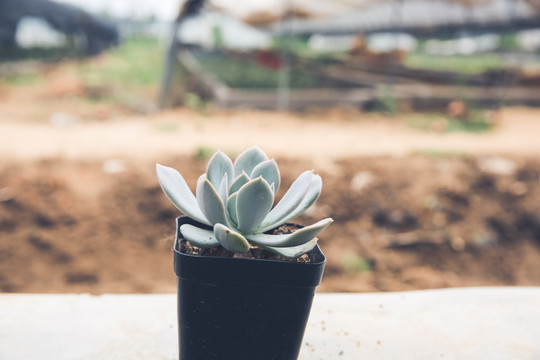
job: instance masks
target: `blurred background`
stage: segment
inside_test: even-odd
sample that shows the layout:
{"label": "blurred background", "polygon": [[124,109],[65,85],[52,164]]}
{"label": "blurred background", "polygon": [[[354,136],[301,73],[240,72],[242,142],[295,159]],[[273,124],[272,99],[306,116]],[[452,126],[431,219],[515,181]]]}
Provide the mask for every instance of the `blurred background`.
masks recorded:
{"label": "blurred background", "polygon": [[329,215],[336,220],[319,241],[329,260],[320,291],[353,292],[390,291],[465,286],[504,285],[540,285],[540,0],[291,0],[253,1],[210,0],[164,1],[0,0],[0,292],[175,293],[176,288],[171,255],[175,217],[180,215],[161,192],[154,171],[155,162],[178,168],[192,188],[213,152],[219,148],[233,157],[249,146],[258,145],[279,163],[285,190],[302,171],[313,168],[323,177],[323,192],[315,207],[296,221],[303,224]]}

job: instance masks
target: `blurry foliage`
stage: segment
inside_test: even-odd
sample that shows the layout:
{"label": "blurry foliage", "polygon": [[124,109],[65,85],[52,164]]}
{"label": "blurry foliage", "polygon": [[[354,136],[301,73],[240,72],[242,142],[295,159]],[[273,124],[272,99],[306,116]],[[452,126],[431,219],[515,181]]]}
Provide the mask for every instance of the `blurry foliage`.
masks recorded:
{"label": "blurry foliage", "polygon": [[103,55],[97,59],[90,59],[81,63],[79,70],[83,83],[89,87],[110,87],[130,91],[137,91],[150,88],[157,89],[160,83],[164,49],[160,45],[158,39],[141,37],[128,39],[120,46]]}
{"label": "blurry foliage", "polygon": [[214,147],[208,146],[198,146],[196,150],[195,158],[200,161],[206,161],[212,157],[212,156],[218,149]]}
{"label": "blurry foliage", "polygon": [[212,33],[215,47],[219,48],[223,48],[225,43],[223,35],[223,32],[220,26],[217,25],[212,28]]}
{"label": "blurry foliage", "polygon": [[[254,62],[243,59],[224,57],[208,57],[202,56],[197,59],[205,69],[213,73],[223,82],[227,85],[234,88],[256,89],[266,89],[275,90],[278,85],[278,80],[279,70],[275,70],[265,67],[259,66]],[[314,88],[320,86],[318,77],[310,73],[299,71],[292,71],[290,74],[290,88]]]}
{"label": "blurry foliage", "polygon": [[454,56],[432,55],[417,53],[408,53],[405,58],[404,65],[413,68],[440,71],[445,71],[469,74],[474,74],[481,73],[486,71],[503,69],[504,64],[500,56],[496,54],[477,54],[473,56]]}
{"label": "blurry foliage", "polygon": [[385,113],[389,115],[396,115],[398,111],[398,104],[393,94],[391,87],[388,85],[384,85],[381,90],[379,94],[378,99],[376,102],[373,110],[379,112]]}
{"label": "blurry foliage", "polygon": [[29,86],[38,84],[43,81],[43,75],[39,73],[29,72],[27,73],[10,74],[4,77],[0,80],[3,85],[10,86]]}
{"label": "blurry foliage", "polygon": [[188,108],[204,113],[210,112],[213,108],[213,104],[211,101],[202,99],[195,93],[189,92],[184,96],[183,100],[183,104]]}
{"label": "blurry foliage", "polygon": [[355,254],[349,253],[343,258],[341,263],[342,267],[345,272],[353,273],[360,272],[372,272],[372,264],[366,259]]}
{"label": "blurry foliage", "polygon": [[308,43],[306,39],[300,37],[282,36],[277,36],[273,38],[273,47],[275,50],[279,50],[283,48],[286,48],[293,53],[300,56],[308,56],[314,52],[309,48]]}
{"label": "blurry foliage", "polygon": [[501,34],[499,49],[502,51],[518,51],[520,50],[520,46],[517,34],[515,33],[509,33],[507,34]]}
{"label": "blurry foliage", "polygon": [[476,109],[471,111],[470,117],[466,120],[458,119],[451,117],[448,118],[447,129],[448,132],[467,132],[476,133],[488,131],[492,129],[494,124],[486,119],[485,113],[481,110]]}
{"label": "blurry foliage", "polygon": [[193,93],[187,93],[184,98],[183,102],[185,106],[192,109],[197,110],[201,109],[203,105],[203,101],[201,99],[197,94]]}
{"label": "blurry foliage", "polygon": [[406,121],[411,127],[422,130],[440,132],[460,132],[479,133],[488,131],[492,129],[494,125],[486,116],[483,110],[472,108],[468,113],[467,118],[459,118],[437,113],[418,113],[412,114],[406,117]]}

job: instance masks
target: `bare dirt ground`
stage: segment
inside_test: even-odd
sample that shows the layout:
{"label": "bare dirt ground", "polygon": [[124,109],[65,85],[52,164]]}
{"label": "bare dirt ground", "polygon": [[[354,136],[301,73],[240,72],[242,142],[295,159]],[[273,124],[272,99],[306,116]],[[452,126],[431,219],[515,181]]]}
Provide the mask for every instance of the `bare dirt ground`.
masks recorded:
{"label": "bare dirt ground", "polygon": [[156,161],[179,169],[192,186],[206,163],[197,155],[219,148],[233,155],[256,143],[280,163],[285,189],[303,170],[313,168],[324,177],[323,194],[313,210],[297,220],[303,224],[330,215],[336,221],[321,237],[321,246],[329,259],[321,291],[383,291],[481,285],[540,285],[540,110],[521,108],[504,109],[493,116],[497,123],[495,130],[483,134],[430,132],[411,129],[402,118],[335,110],[319,113],[297,114],[233,110],[204,113],[183,109],[142,115],[139,107],[111,102],[93,102],[84,98],[84,89],[64,66],[48,72],[45,82],[25,87],[0,87],[0,292],[175,292],[171,248],[176,210],[163,196],[153,172]]}

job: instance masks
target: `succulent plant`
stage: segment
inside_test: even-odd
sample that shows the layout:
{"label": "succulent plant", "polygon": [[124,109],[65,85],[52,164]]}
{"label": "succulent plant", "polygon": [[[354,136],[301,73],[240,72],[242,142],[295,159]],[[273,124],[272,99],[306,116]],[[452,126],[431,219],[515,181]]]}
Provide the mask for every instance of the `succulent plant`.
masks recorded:
{"label": "succulent plant", "polygon": [[317,245],[316,236],[334,221],[328,218],[289,234],[274,235],[265,233],[301,214],[317,200],[322,188],[322,179],[311,171],[306,171],[299,176],[277,204],[273,206],[276,193],[280,185],[280,173],[275,160],[271,159],[258,147],[252,147],[240,154],[233,163],[229,157],[220,151],[216,152],[208,162],[206,173],[202,174],[197,181],[196,196],[194,196],[181,174],[172,168],[157,164],[156,171],[161,188],[172,203],[187,216],[202,224],[209,225],[213,230],[188,224],[181,225],[180,230],[183,237],[192,244],[202,248],[213,247],[219,245],[232,252],[245,253],[249,251],[252,245],[268,250],[284,257],[295,258],[309,251]]}

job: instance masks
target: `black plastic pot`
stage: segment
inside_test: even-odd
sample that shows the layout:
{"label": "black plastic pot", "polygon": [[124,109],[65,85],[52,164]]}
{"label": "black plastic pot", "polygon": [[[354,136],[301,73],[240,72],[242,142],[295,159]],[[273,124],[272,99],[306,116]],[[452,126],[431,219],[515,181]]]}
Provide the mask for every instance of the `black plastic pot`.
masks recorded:
{"label": "black plastic pot", "polygon": [[302,263],[272,260],[216,257],[209,257],[185,254],[178,251],[178,243],[182,238],[178,228],[185,223],[201,225],[186,217],[179,217],[177,221],[176,238],[174,249],[174,269],[178,279],[178,304],[179,348],[180,360],[232,359],[230,360],[297,360],[316,287],[320,283],[326,259],[318,246],[309,253],[316,260],[310,263]]}

